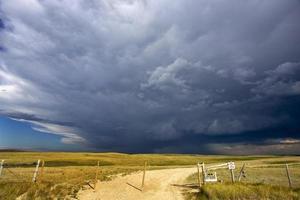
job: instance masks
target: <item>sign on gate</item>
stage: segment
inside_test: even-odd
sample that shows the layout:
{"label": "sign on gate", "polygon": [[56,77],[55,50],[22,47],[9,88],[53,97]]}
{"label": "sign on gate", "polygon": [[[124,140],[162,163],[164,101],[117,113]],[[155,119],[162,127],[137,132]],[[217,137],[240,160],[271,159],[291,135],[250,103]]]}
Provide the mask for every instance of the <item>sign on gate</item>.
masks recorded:
{"label": "sign on gate", "polygon": [[235,163],[233,162],[228,162],[228,169],[230,170],[234,170],[235,168]]}

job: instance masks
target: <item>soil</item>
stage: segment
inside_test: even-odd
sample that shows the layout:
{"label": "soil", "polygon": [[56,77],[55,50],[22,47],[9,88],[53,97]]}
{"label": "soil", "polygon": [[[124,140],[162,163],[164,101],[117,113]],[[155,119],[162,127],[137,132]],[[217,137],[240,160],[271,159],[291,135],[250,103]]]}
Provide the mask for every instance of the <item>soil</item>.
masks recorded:
{"label": "soil", "polygon": [[111,181],[105,182],[98,182],[94,190],[90,188],[91,189],[81,190],[78,194],[78,199],[81,200],[161,200],[183,200],[184,198],[182,192],[185,187],[184,182],[187,177],[192,174],[196,172],[196,168],[178,168],[174,169],[168,169],[147,171],[145,178],[145,184],[143,189],[141,189],[143,172],[138,172],[125,176],[118,176]]}

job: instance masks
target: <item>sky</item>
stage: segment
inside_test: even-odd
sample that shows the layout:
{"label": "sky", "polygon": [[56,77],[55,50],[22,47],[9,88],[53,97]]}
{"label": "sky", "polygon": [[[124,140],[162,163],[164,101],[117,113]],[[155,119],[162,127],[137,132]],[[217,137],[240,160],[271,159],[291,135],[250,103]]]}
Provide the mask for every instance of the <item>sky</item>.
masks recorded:
{"label": "sky", "polygon": [[135,153],[188,153],[211,154],[300,154],[300,0],[294,0],[136,0],[0,0],[0,148],[8,148],[59,151],[109,151]]}

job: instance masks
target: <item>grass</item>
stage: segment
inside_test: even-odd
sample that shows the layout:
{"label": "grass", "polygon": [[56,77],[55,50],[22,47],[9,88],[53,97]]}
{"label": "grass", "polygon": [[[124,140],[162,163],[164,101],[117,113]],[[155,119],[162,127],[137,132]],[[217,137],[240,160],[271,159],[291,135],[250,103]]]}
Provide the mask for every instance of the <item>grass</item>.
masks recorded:
{"label": "grass", "polygon": [[[300,175],[299,158],[295,157],[278,157],[280,158],[275,158],[260,160],[254,160],[248,161],[245,169],[246,177],[242,178],[241,182],[231,183],[230,173],[228,169],[221,169],[217,170],[218,179],[221,180],[221,183],[211,183],[207,184],[200,189],[196,186],[198,181],[197,174],[194,174],[188,177],[186,181],[187,185],[191,185],[195,189],[188,189],[184,192],[187,200],[206,200],[213,199],[211,200],[226,199],[234,200],[271,199],[280,199],[292,200],[300,199]],[[289,167],[293,185],[293,189],[288,188],[288,180],[286,175],[285,162],[290,163]],[[237,177],[242,164],[242,162],[238,162],[235,172],[235,177]]]}
{"label": "grass", "polygon": [[[282,163],[289,162],[294,184],[300,185],[300,172],[299,168],[300,158],[296,156],[292,157],[268,156],[218,156],[196,155],[158,154],[132,154],[110,153],[87,153],[51,152],[0,152],[0,160],[4,159],[6,164],[4,168],[2,176],[0,176],[0,199],[11,200],[21,196],[25,199],[67,199],[72,197],[76,197],[77,192],[82,188],[87,186],[87,180],[93,185],[96,172],[96,162],[100,161],[100,170],[98,178],[102,181],[106,181],[112,179],[118,174],[125,175],[142,169],[145,160],[151,165],[149,169],[153,169],[170,168],[194,165],[199,162],[212,163],[216,163],[232,161],[238,161],[238,168],[245,161],[249,166],[247,164],[247,179],[243,182],[250,184],[251,188],[260,187],[269,187],[263,185],[277,183],[287,184],[285,175],[285,171],[281,169]],[[219,196],[226,191],[234,190],[233,186],[229,184],[219,184],[206,186],[200,193],[190,193],[190,198],[197,198],[197,195],[214,199],[214,194]],[[31,181],[35,165],[38,159],[45,160],[45,166],[43,175],[41,180],[34,184]],[[218,174],[225,182],[229,181],[228,171],[222,169]],[[270,186],[266,191],[271,191],[273,187],[280,187],[280,189],[276,188],[274,190],[283,192],[277,194],[286,193],[285,188],[281,186]],[[240,184],[238,191],[246,191],[246,185]],[[194,183],[195,175],[190,177],[189,181]],[[263,174],[269,174],[271,178],[265,179]],[[292,191],[291,196],[298,194],[297,191]],[[232,193],[233,197],[238,194]],[[243,196],[247,193],[241,193]]]}
{"label": "grass", "polygon": [[257,160],[269,158],[277,158],[274,156],[217,156],[195,155],[188,155],[166,154],[133,154],[111,153],[84,153],[56,152],[46,152],[42,153],[38,152],[0,152],[0,159],[5,159],[7,163],[14,164],[26,163],[31,164],[39,159],[44,160],[47,164],[47,166],[52,166],[56,167],[61,166],[88,166],[95,165],[96,161],[100,161],[102,165],[108,166],[109,165],[115,165],[132,166],[143,165],[144,161],[148,161],[152,165],[157,166],[180,165],[194,165],[195,163],[204,161],[207,163],[211,163],[224,161],[237,160]]}
{"label": "grass", "polygon": [[296,189],[292,190],[286,187],[261,184],[237,183],[233,185],[230,183],[218,183],[204,186],[199,192],[186,193],[186,199],[191,200],[211,200],[209,199],[216,200],[252,200],[256,199],[265,200],[298,200],[300,197],[300,190]]}
{"label": "grass", "polygon": [[[96,168],[88,166],[81,167],[75,166],[69,166],[65,167],[46,167],[43,174],[42,179],[38,179],[38,183],[32,183],[31,181],[33,173],[33,168],[10,168],[13,174],[4,169],[3,171],[4,173],[0,181],[0,199],[7,199],[5,200],[16,199],[19,195],[25,194],[23,199],[54,199],[55,196],[58,199],[64,199],[66,196],[71,197],[75,197],[78,191],[88,182],[90,182],[92,186],[94,183],[96,172]],[[100,181],[106,181],[112,179],[116,174],[120,174],[124,175],[140,169],[137,167],[107,167],[103,166],[99,172],[98,177]]]}

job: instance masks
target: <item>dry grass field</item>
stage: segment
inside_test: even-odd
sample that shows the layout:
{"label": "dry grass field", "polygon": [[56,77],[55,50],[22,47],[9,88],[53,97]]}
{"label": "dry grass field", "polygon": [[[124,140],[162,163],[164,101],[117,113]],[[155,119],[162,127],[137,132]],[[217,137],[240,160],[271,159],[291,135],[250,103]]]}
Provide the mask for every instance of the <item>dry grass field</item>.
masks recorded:
{"label": "dry grass field", "polygon": [[[246,163],[245,173],[246,177],[241,179],[241,182],[231,183],[231,177],[228,169],[222,169],[216,170],[220,183],[212,184],[205,184],[200,191],[198,190],[186,189],[185,194],[187,199],[197,200],[214,199],[275,199],[297,200],[300,199],[300,157],[278,157],[276,158],[269,158],[237,162],[237,167],[235,171],[235,177],[237,177],[241,168],[243,163]],[[187,178],[186,184],[192,186],[197,184],[198,180],[197,174],[195,173]],[[285,167],[286,162],[288,164],[293,188],[290,190],[289,185]]]}
{"label": "dry grass field", "polygon": [[[121,177],[143,169],[144,162],[147,161],[150,165],[147,169],[152,170],[159,169],[189,167],[195,167],[196,162],[215,163],[221,163],[231,161],[235,161],[237,165],[236,174],[243,163],[246,163],[246,178],[242,179],[242,183],[231,184],[228,170],[218,170],[218,176],[224,183],[212,184],[207,185],[200,190],[196,188],[197,182],[196,174],[189,176],[186,183],[192,187],[186,187],[184,192],[187,199],[251,199],[255,198],[268,199],[281,199],[278,197],[285,197],[288,199],[300,199],[299,191],[300,185],[300,157],[260,156],[216,156],[194,155],[158,154],[130,154],[108,153],[76,153],[54,152],[41,153],[39,152],[0,152],[0,160],[4,159],[5,163],[4,168],[0,177],[0,199],[8,200],[13,199],[74,199],[82,188],[88,188],[87,183],[93,186],[95,182],[95,177],[98,169],[98,179],[102,182],[113,180],[116,176]],[[36,162],[39,159],[45,161],[45,166],[36,183],[31,182],[34,171]],[[287,187],[288,183],[284,166],[286,162],[290,164],[290,168],[294,190],[291,190]],[[100,164],[100,168],[96,168],[98,160]]]}

